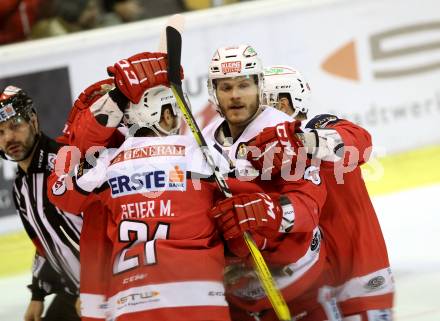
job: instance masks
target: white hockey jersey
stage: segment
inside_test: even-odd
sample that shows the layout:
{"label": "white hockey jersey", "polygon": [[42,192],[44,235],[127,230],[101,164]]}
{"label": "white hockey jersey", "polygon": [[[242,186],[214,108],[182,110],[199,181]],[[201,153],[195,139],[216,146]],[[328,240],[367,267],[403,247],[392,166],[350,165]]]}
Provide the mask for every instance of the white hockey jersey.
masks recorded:
{"label": "white hockey jersey", "polygon": [[[287,301],[293,300],[307,289],[322,271],[325,254],[324,250],[321,246],[321,235],[318,226],[320,209],[324,202],[326,194],[324,186],[304,179],[288,182],[280,178],[265,181],[260,179],[259,174],[246,159],[246,143],[252,139],[265,128],[287,121],[292,121],[289,116],[271,107],[264,107],[263,111],[252,121],[238,138],[230,144],[222,144],[218,138],[221,134],[224,119],[217,120],[205,128],[203,132],[208,145],[215,153],[215,158],[223,173],[228,173],[242,181],[238,184],[231,184],[230,188],[233,194],[257,192],[274,193],[287,197],[290,203],[286,206],[281,206],[285,212],[293,210],[294,226],[290,233],[282,233],[274,240],[269,240],[261,246],[262,253],[273,272],[274,279]],[[229,302],[248,311],[260,311],[271,307],[261,285],[255,276],[249,277],[252,273],[234,260],[234,266],[229,266],[228,270],[233,271],[234,278],[241,276],[241,281],[234,280],[231,285],[227,280],[227,297]],[[243,242],[229,241],[228,246],[234,253],[242,252],[234,249],[237,245],[245,247]]]}
{"label": "white hockey jersey", "polygon": [[271,127],[279,123],[287,121],[291,121],[291,118],[286,114],[266,105],[260,114],[250,123],[239,137],[235,141],[230,144],[221,144],[217,138],[220,134],[222,124],[225,122],[224,118],[218,118],[213,122],[203,129],[203,133],[208,145],[213,152],[215,160],[223,173],[231,173],[235,171],[232,175],[236,177],[241,177],[244,181],[246,176],[254,177],[259,174],[245,158],[243,146],[253,138],[266,127]]}

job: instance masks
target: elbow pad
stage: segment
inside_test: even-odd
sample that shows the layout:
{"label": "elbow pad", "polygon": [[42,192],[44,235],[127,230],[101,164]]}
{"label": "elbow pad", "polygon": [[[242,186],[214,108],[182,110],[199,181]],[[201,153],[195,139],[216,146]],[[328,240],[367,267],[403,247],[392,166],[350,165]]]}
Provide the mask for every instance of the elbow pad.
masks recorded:
{"label": "elbow pad", "polygon": [[339,161],[343,157],[344,151],[344,143],[341,137],[337,131],[333,129],[314,129],[307,132],[300,134],[303,137],[300,137],[306,149],[307,153],[313,156],[313,158],[317,158],[326,161],[335,162]]}

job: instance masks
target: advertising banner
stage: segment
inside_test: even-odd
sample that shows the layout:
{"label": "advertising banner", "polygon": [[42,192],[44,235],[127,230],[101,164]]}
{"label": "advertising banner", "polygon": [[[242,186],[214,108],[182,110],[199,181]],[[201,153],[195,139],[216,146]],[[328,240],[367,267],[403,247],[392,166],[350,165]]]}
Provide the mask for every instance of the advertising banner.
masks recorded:
{"label": "advertising banner", "polygon": [[[214,108],[208,105],[208,95],[206,85],[209,62],[217,47],[243,43],[252,44],[266,65],[291,65],[300,70],[308,80],[313,94],[310,116],[320,113],[332,113],[359,123],[372,133],[374,145],[388,154],[440,143],[440,132],[437,128],[440,118],[440,7],[438,0],[350,1],[342,0],[302,1],[271,0],[255,1],[186,14],[186,27],[183,37],[182,63],[185,70],[184,86],[189,95],[193,110],[202,127],[216,115]],[[47,128],[52,136],[61,128],[72,99],[91,83],[107,77],[106,67],[121,59],[141,51],[155,51],[158,47],[159,34],[167,18],[160,18],[147,21],[14,45],[0,47],[0,83],[2,87],[14,77],[28,78],[49,71],[63,80],[58,81],[50,77],[22,85],[31,92],[48,101],[42,115],[43,128]],[[1,189],[8,182],[0,177]],[[54,99],[59,96],[64,99],[55,103]]]}

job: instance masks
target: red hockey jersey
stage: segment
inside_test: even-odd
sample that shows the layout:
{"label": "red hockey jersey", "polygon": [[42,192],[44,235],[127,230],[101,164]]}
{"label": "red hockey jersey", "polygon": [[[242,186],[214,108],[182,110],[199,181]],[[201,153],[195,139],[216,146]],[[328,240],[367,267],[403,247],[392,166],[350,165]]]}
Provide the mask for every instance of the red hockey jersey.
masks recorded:
{"label": "red hockey jersey", "polygon": [[345,158],[338,163],[322,162],[320,171],[327,189],[327,198],[321,213],[320,224],[326,243],[333,281],[330,285],[334,287],[334,292],[344,316],[371,309],[385,309],[393,307],[394,284],[385,243],[379,223],[363,179],[360,166],[367,161],[371,152],[372,143],[370,134],[361,127],[332,115],[318,115],[307,123],[306,128],[326,128],[336,130],[342,138],[346,151]]}
{"label": "red hockey jersey", "polygon": [[106,236],[111,242],[109,260],[101,269],[101,279],[106,283],[107,317],[122,320],[137,318],[160,320],[229,320],[229,313],[224,294],[223,279],[224,258],[222,243],[207,212],[214,204],[217,187],[211,183],[197,179],[201,175],[210,176],[201,154],[191,138],[181,136],[130,138],[117,150],[98,160],[96,166],[87,171],[81,164],[74,180],[75,189],[68,191],[65,176],[58,178],[53,174],[47,186],[52,186],[50,198],[54,203],[78,213],[95,202],[101,202],[107,213]]}
{"label": "red hockey jersey", "polygon": [[[331,295],[328,299],[335,298],[344,316],[357,314],[363,311],[372,310],[390,309],[393,305],[394,284],[385,244],[377,217],[365,186],[359,166],[368,161],[372,146],[370,134],[362,128],[348,121],[339,119],[335,116],[326,114],[317,116],[307,123],[306,129],[319,129],[323,128],[336,130],[344,144],[346,152],[343,159],[338,162],[321,161],[320,176],[327,190],[327,197],[321,212],[319,224],[322,231],[323,239],[327,254],[328,263],[316,283],[311,286],[307,292],[287,302],[294,317],[305,321],[328,320],[329,316],[325,314],[320,303],[320,291],[325,286],[329,286]],[[264,321],[278,321],[273,309],[262,310],[257,316]],[[232,316],[234,320],[254,320],[251,316],[234,308]],[[275,253],[281,256],[286,255],[289,249],[277,249]]]}
{"label": "red hockey jersey", "polygon": [[[106,284],[104,276],[100,271],[107,262],[107,254],[111,248],[111,241],[106,237],[107,221],[107,214],[101,202],[97,201],[90,204],[87,208],[83,208],[83,227],[80,239],[80,281],[81,315],[83,321],[92,321],[106,319]],[[70,158],[71,164],[64,169],[65,172],[83,157],[97,148],[104,147],[118,147],[124,142],[124,137],[118,128],[106,127],[97,122],[91,109],[94,104],[99,104],[98,100],[109,90],[113,87],[113,79],[106,79],[93,84],[84,90],[76,100],[70,112],[61,136],[56,139],[61,143],[71,145],[76,149]],[[115,104],[108,99],[109,104]],[[65,160],[63,156],[61,162]]]}

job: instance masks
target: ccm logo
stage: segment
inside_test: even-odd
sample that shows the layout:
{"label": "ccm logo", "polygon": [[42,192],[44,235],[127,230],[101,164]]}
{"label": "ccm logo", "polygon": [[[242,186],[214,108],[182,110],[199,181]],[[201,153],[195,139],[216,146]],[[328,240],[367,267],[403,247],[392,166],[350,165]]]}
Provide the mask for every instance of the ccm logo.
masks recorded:
{"label": "ccm logo", "polygon": [[124,193],[128,193],[141,190],[153,190],[167,187],[166,186],[166,175],[165,171],[153,171],[151,172],[136,173],[130,176],[123,175],[109,179],[109,184],[111,188],[112,195],[116,195]]}
{"label": "ccm logo", "polygon": [[117,63],[123,71],[130,84],[135,85],[140,84],[140,82],[138,78],[132,69],[130,63],[126,60],[121,60]]}

